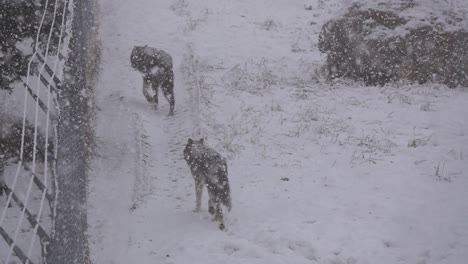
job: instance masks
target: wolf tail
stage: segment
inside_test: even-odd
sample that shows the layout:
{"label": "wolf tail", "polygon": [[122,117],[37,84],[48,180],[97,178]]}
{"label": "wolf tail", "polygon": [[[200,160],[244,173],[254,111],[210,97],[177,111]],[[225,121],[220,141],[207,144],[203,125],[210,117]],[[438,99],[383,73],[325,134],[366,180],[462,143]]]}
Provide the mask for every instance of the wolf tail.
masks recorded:
{"label": "wolf tail", "polygon": [[221,166],[218,172],[218,176],[221,181],[222,185],[221,198],[221,202],[227,207],[229,211],[232,209],[231,197],[230,188],[228,177],[228,170],[226,160],[225,162],[224,160],[222,168]]}

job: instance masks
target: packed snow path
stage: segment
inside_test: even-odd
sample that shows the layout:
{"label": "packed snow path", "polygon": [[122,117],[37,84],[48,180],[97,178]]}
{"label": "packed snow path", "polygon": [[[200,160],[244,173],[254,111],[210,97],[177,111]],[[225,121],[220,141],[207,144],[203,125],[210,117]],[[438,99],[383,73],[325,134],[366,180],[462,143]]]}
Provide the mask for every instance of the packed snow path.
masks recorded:
{"label": "packed snow path", "polygon": [[[152,239],[151,235],[159,225],[154,221],[161,223],[173,222],[172,212],[186,202],[186,197],[177,197],[177,194],[193,193],[183,189],[188,187],[189,181],[182,185],[177,182],[182,178],[175,176],[187,174],[179,170],[185,165],[180,158],[183,144],[188,136],[186,132],[190,126],[191,113],[188,94],[184,93],[186,88],[177,67],[181,63],[184,46],[177,42],[172,27],[164,27],[165,23],[176,24],[178,18],[157,8],[150,10],[144,7],[150,2],[102,1],[101,10],[103,18],[101,26],[103,51],[101,78],[96,91],[98,113],[97,126],[98,158],[95,164],[95,176],[90,183],[90,220],[92,239],[91,249],[97,263],[130,263],[133,255],[145,243]],[[155,111],[145,100],[142,93],[142,76],[130,67],[130,53],[133,46],[146,44],[165,49],[172,54],[175,62],[176,82],[175,94],[177,107],[175,116],[168,116],[169,105],[161,93],[159,110]],[[158,207],[152,202],[149,212],[146,203],[153,194],[158,194]],[[144,259],[152,257],[146,252],[137,259],[143,263],[151,263]],[[161,202],[159,198],[171,200],[178,198],[179,203],[169,202]],[[162,25],[157,31],[155,24]],[[149,24],[148,17],[153,18]],[[146,9],[146,14],[140,13]]]}
{"label": "packed snow path", "polygon": [[[181,0],[99,0],[101,9],[102,69],[96,90],[98,154],[90,182],[89,215],[91,251],[94,263],[114,264],[139,263],[347,263],[429,263],[462,264],[467,257],[468,237],[468,203],[465,198],[468,185],[466,157],[468,143],[467,92],[436,87],[376,88],[344,83],[331,87],[311,77],[315,64],[324,62],[317,50],[318,30],[341,7],[341,1],[313,2],[311,11],[304,8],[304,1],[245,1],[209,0],[197,3]],[[198,129],[205,129],[209,144],[228,157],[229,174],[233,196],[233,211],[227,215],[227,232],[220,232],[207,213],[205,189],[202,212],[194,213],[195,202],[193,180],[182,156],[182,151],[188,137],[198,136]],[[152,109],[142,95],[142,76],[130,67],[129,56],[133,46],[146,44],[163,49],[172,55],[174,61],[176,110],[174,116],[168,116],[169,105],[161,94],[159,110]]]}

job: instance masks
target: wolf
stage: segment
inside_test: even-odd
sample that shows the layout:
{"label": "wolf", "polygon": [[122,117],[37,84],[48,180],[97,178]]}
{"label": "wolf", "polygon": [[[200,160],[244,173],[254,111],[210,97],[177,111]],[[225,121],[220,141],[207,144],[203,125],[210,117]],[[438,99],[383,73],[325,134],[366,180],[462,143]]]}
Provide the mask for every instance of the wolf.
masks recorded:
{"label": "wolf", "polygon": [[208,206],[210,214],[215,215],[213,220],[219,222],[219,229],[224,230],[225,228],[222,209],[222,205],[226,206],[229,212],[232,209],[230,188],[228,178],[228,170],[226,160],[218,152],[204,144],[204,139],[196,140],[189,138],[183,152],[184,158],[190,168],[193,177],[195,182],[196,202],[196,207],[195,211],[200,211],[203,187],[206,185],[209,195]]}
{"label": "wolf", "polygon": [[[174,78],[172,58],[168,53],[160,49],[150,47],[146,46],[135,46],[132,50],[130,58],[131,66],[138,71],[143,74],[143,94],[148,102],[152,104],[157,108],[158,106],[158,87],[160,86],[165,97],[168,101],[170,105],[170,111],[169,116],[174,114],[175,101],[174,94]],[[153,91],[154,95],[150,95],[149,91],[150,87]]]}

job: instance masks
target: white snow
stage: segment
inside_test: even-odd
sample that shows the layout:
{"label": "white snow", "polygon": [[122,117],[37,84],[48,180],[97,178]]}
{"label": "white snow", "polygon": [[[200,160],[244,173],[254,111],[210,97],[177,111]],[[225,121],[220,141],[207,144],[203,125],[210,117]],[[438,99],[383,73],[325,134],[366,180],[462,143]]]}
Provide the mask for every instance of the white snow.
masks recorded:
{"label": "white snow", "polygon": [[[450,89],[436,85],[393,85],[385,87],[365,87],[359,84],[339,81],[332,85],[324,81],[318,67],[325,62],[317,47],[320,27],[346,7],[341,1],[264,0],[250,1],[205,0],[196,2],[183,0],[99,0],[101,9],[102,71],[96,88],[98,152],[89,186],[89,236],[93,263],[311,263],[336,264],[373,263],[464,264],[468,258],[468,162],[468,95],[465,89]],[[206,189],[201,213],[195,213],[194,183],[181,153],[189,137],[207,137],[208,144],[227,157],[234,209],[226,215],[227,232],[219,231],[207,210]],[[165,50],[172,55],[174,64],[176,109],[174,116],[168,116],[169,105],[160,92],[160,108],[155,112],[142,95],[142,76],[130,67],[130,53],[134,45],[147,45]]]}

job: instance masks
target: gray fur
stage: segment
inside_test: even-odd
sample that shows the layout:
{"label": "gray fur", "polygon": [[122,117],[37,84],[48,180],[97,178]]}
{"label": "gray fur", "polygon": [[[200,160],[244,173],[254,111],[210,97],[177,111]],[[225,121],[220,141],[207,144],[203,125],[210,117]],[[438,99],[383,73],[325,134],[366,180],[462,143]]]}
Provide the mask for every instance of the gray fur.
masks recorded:
{"label": "gray fur", "polygon": [[230,210],[232,209],[230,188],[228,178],[228,172],[226,160],[217,152],[213,149],[205,145],[203,139],[197,140],[189,139],[183,153],[184,153],[184,157],[190,169],[195,182],[196,200],[196,211],[200,211],[203,186],[206,184],[209,196],[208,206],[210,214],[214,214],[214,220],[219,222],[219,227],[222,231],[225,227],[224,225],[223,214],[221,206],[222,204]]}
{"label": "gray fur", "polygon": [[[172,57],[166,52],[160,49],[144,46],[135,46],[132,50],[130,60],[132,67],[143,74],[143,93],[146,99],[157,108],[158,104],[158,87],[161,86],[163,93],[170,105],[170,115],[173,115],[174,111],[175,101],[173,89],[174,89],[174,79]],[[151,96],[148,91],[151,87],[155,95]]]}

